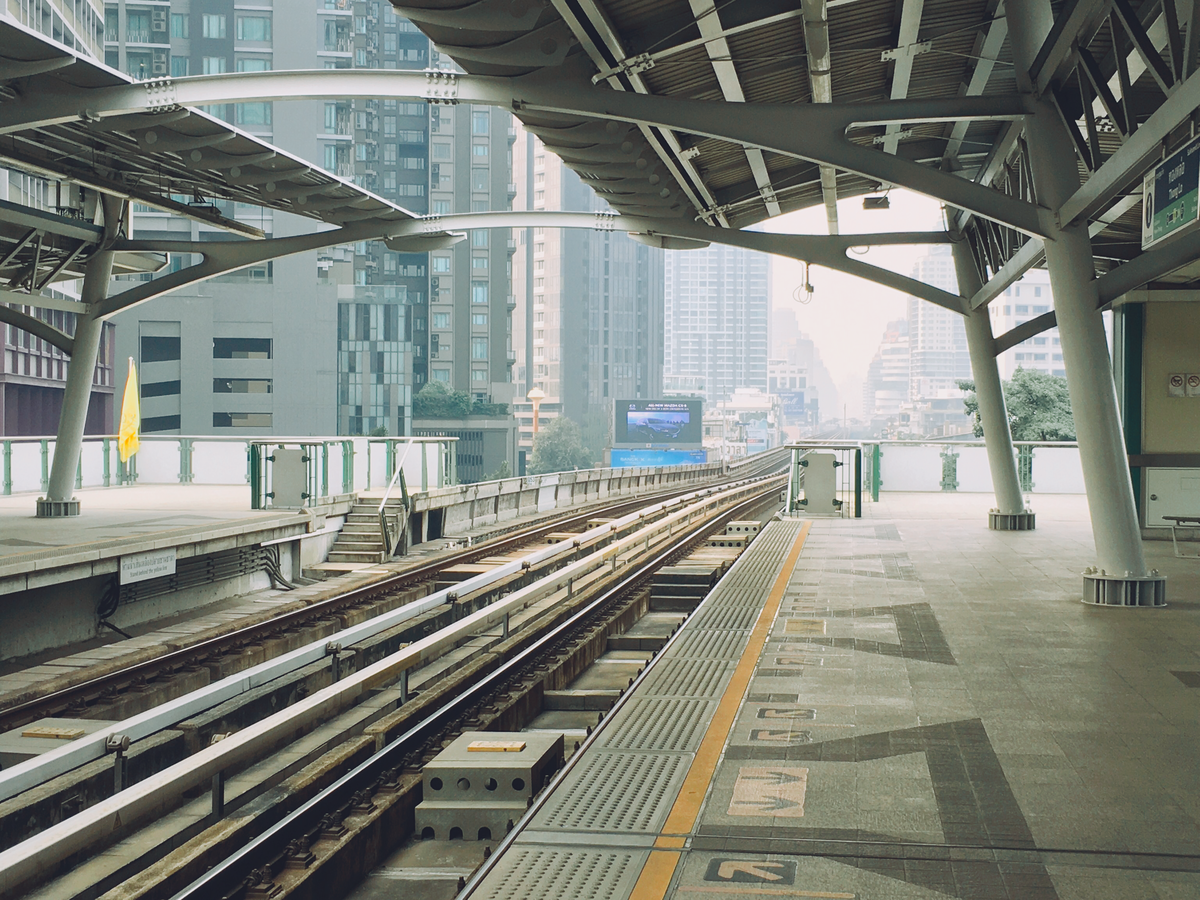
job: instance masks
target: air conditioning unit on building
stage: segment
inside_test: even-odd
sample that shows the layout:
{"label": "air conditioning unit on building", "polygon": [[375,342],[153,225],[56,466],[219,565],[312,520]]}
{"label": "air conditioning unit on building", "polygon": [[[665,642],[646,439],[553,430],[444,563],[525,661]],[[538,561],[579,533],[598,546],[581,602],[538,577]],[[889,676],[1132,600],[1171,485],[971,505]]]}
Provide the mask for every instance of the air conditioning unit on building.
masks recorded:
{"label": "air conditioning unit on building", "polygon": [[165,52],[154,52],[152,59],[152,74],[156,76],[164,76],[168,74],[169,68],[169,53]]}
{"label": "air conditioning unit on building", "polygon": [[159,32],[163,32],[167,31],[168,25],[168,9],[154,9],[152,12],[152,31]]}

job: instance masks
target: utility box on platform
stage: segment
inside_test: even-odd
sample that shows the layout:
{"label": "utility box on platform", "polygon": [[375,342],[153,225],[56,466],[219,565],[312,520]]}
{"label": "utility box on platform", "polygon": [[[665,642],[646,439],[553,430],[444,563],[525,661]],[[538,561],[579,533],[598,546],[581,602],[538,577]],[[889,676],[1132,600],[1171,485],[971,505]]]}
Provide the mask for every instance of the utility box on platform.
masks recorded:
{"label": "utility box on platform", "polygon": [[835,455],[830,453],[807,453],[799,463],[802,469],[802,497],[797,502],[797,508],[792,511],[808,516],[841,516],[841,503],[836,497],[838,463]]}

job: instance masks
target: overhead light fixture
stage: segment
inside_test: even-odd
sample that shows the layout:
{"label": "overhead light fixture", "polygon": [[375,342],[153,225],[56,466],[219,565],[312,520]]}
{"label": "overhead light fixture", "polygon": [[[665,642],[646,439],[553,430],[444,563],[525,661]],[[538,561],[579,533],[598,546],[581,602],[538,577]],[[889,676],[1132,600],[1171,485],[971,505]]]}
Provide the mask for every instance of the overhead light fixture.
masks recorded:
{"label": "overhead light fixture", "polygon": [[864,210],[886,210],[890,208],[889,196],[885,194],[881,196],[866,196],[863,200],[863,206]]}

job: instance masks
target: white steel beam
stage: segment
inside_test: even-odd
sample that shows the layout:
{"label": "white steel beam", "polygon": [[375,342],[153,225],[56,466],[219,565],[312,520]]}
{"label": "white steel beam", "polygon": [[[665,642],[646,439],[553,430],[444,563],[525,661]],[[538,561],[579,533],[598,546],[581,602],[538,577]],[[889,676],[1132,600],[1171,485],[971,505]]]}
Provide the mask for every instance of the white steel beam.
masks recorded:
{"label": "white steel beam", "polygon": [[[683,156],[683,148],[678,139],[670,130],[663,130],[661,138],[652,129],[649,123],[637,123],[645,138],[662,160],[700,215],[716,207],[716,201],[690,158]],[[554,7],[568,24],[598,68],[606,68],[606,58],[622,59],[626,54],[620,39],[601,8],[590,0],[580,0],[580,5],[588,17],[589,23],[606,45],[602,48],[595,45],[589,30],[578,20],[573,9],[563,0],[552,0]],[[629,71],[625,76],[635,92],[641,94],[651,93],[637,72]],[[624,92],[625,88],[618,74],[606,79],[613,91]],[[727,228],[728,221],[723,214],[718,213],[713,218]]]}
{"label": "white steel beam", "polygon": [[[999,55],[1008,33],[1007,19],[1003,17],[1004,4],[1001,0],[996,9],[995,16],[988,29],[981,46],[978,59],[966,90],[967,96],[978,96],[983,94],[991,78]],[[960,121],[953,125],[949,140],[943,154],[943,167],[953,168],[953,164],[957,159],[970,122]]]}
{"label": "white steel beam", "polygon": [[[831,57],[829,36],[827,0],[803,0],[803,20],[804,38],[813,103],[832,103]],[[836,169],[831,166],[820,166],[819,171],[829,234],[838,234],[840,229],[838,219]]]}
{"label": "white steel beam", "polygon": [[[688,0],[702,37],[706,38],[705,48],[724,97],[728,102],[745,103],[744,92],[732,60],[728,43],[723,35],[719,13],[712,0]],[[757,188],[770,217],[774,217],[782,213],[764,161],[763,150],[754,147],[745,147],[744,151]]]}
{"label": "white steel beam", "polygon": [[[918,51],[917,41],[923,10],[924,0],[903,0],[900,23],[898,31],[897,46],[891,57],[894,61],[893,77],[890,95],[893,100],[906,99],[912,72],[913,60]],[[900,138],[901,122],[887,125],[883,142],[884,152],[895,155]],[[885,52],[884,59],[889,57]]]}

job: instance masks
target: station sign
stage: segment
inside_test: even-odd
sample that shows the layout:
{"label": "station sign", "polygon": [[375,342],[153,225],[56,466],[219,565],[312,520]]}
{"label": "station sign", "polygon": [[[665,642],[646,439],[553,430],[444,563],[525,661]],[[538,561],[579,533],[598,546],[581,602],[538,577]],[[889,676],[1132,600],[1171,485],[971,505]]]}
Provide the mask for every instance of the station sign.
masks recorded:
{"label": "station sign", "polygon": [[1200,136],[1157,165],[1146,175],[1143,186],[1143,224],[1142,249],[1150,247],[1196,223],[1200,217]]}
{"label": "station sign", "polygon": [[166,548],[142,553],[126,555],[120,558],[119,582],[122,585],[139,582],[176,573],[176,548]]}

